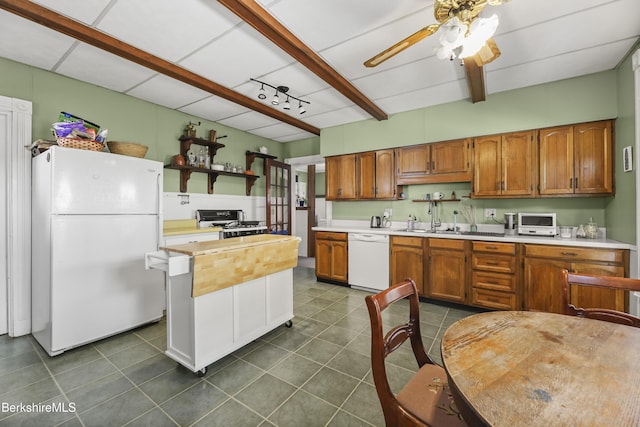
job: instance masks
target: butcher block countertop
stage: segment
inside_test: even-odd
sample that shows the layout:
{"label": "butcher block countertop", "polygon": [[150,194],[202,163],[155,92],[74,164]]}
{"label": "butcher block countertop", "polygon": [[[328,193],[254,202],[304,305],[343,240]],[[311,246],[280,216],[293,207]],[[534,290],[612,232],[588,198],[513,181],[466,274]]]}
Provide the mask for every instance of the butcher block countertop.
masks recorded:
{"label": "butcher block countertop", "polygon": [[297,266],[297,252],[300,239],[294,236],[262,234],[220,240],[197,242],[161,247],[162,250],[193,256],[193,283],[192,298],[202,295],[291,268]]}
{"label": "butcher block countertop", "polygon": [[217,232],[221,231],[223,229],[221,227],[211,228],[198,228],[196,219],[183,219],[179,220],[165,220],[163,223],[163,236],[172,236],[190,234],[195,234]]}

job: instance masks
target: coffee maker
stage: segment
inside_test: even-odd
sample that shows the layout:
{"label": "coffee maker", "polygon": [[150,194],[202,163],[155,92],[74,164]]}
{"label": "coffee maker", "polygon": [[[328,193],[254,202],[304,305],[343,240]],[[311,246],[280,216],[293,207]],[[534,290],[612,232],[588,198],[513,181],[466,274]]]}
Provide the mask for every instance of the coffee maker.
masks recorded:
{"label": "coffee maker", "polygon": [[504,231],[505,235],[514,235],[516,234],[517,226],[517,220],[516,222],[517,214],[515,213],[505,213],[504,216]]}

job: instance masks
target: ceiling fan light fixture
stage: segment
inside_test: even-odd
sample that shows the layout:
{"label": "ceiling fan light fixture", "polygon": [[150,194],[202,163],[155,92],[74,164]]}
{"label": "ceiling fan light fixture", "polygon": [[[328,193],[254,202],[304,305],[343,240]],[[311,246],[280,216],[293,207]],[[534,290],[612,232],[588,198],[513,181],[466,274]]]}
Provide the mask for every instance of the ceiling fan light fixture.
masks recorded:
{"label": "ceiling fan light fixture", "polygon": [[493,36],[497,29],[499,22],[499,17],[495,14],[488,18],[478,18],[471,23],[469,34],[464,40],[462,45],[463,49],[459,56],[461,59],[475,55],[485,44],[487,40]]}

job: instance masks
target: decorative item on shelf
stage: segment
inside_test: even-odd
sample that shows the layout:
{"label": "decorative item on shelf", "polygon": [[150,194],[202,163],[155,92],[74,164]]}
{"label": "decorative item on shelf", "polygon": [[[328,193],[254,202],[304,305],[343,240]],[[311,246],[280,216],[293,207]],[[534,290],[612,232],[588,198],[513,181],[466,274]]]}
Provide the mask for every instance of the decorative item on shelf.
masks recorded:
{"label": "decorative item on shelf", "polygon": [[289,99],[291,98],[299,103],[298,107],[298,111],[300,115],[306,113],[306,110],[302,104],[304,103],[310,105],[310,102],[294,96],[288,93],[290,87],[284,86],[274,86],[268,83],[263,82],[253,78],[250,78],[251,81],[255,81],[261,85],[258,95],[258,99],[265,100],[267,97],[264,87],[265,86],[269,87],[275,90],[275,94],[270,103],[275,106],[280,105],[279,93],[287,97],[283,105],[283,109],[288,111],[291,110],[291,107]]}
{"label": "decorative item on shelf", "polygon": [[174,166],[184,166],[186,165],[186,161],[184,156],[180,154],[179,154],[172,156],[171,164]]}
{"label": "decorative item on shelf", "polygon": [[456,195],[455,191],[456,190],[452,191],[451,198],[451,200],[455,200],[456,199]]}
{"label": "decorative item on shelf", "polygon": [[197,163],[197,159],[195,154],[193,151],[189,151],[188,156],[189,167],[190,166],[195,167]]}
{"label": "decorative item on shelf", "polygon": [[259,148],[258,146],[258,151],[262,154],[267,154],[268,152],[268,148],[265,146],[260,146]]}
{"label": "decorative item on shelf", "polygon": [[209,131],[209,140],[213,142],[217,141],[216,140],[216,130],[213,130],[213,129]]}
{"label": "decorative item on shelf", "polygon": [[245,173],[247,175],[254,175],[254,172],[251,170],[246,170]]}
{"label": "decorative item on shelf", "polygon": [[211,166],[211,170],[220,171],[224,171],[225,167],[223,164],[219,163],[213,163]]}
{"label": "decorative item on shelf", "polygon": [[196,136],[196,130],[195,126],[200,126],[202,122],[193,123],[195,122],[189,122],[184,131],[186,137],[195,138]]}

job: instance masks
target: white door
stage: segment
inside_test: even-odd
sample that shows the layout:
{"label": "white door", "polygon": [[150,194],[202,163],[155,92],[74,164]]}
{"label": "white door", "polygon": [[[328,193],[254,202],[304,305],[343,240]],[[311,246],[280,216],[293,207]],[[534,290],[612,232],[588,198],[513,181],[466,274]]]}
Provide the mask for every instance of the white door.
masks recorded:
{"label": "white door", "polygon": [[8,116],[5,114],[0,114],[0,154],[0,186],[0,335],[8,333],[8,300],[7,296],[8,292],[7,249],[7,245],[4,243],[8,241],[7,230],[7,226],[6,205],[7,193],[6,189],[7,183],[8,156],[7,155],[8,133],[10,129],[7,123]]}

